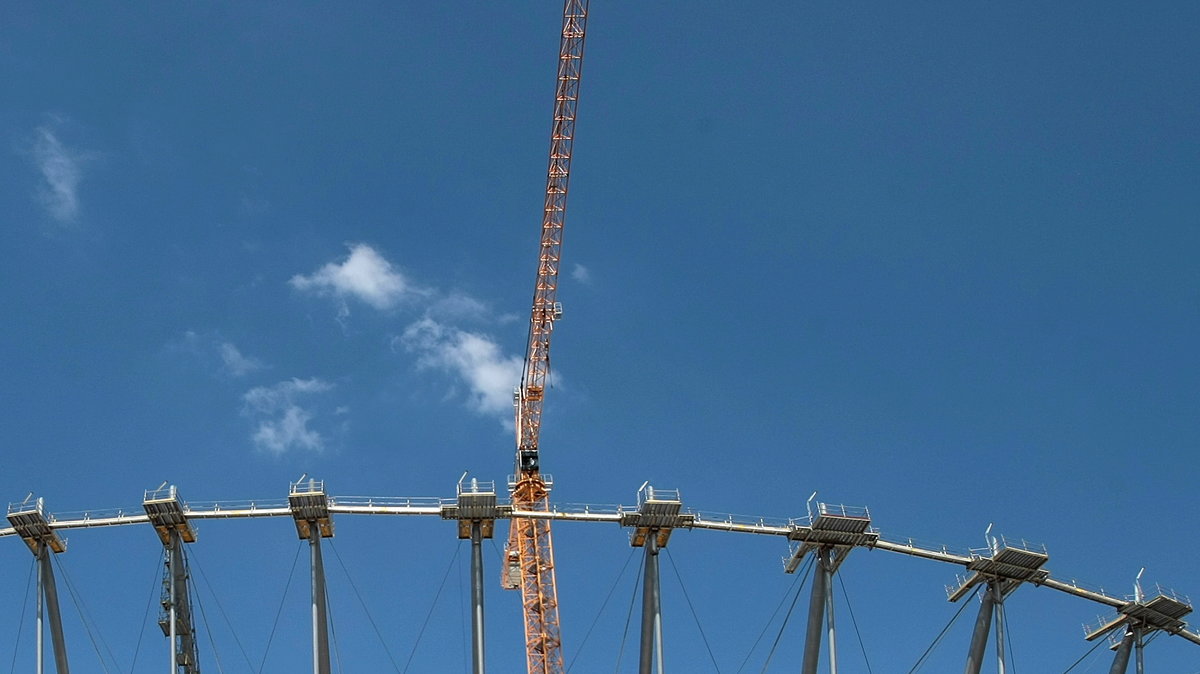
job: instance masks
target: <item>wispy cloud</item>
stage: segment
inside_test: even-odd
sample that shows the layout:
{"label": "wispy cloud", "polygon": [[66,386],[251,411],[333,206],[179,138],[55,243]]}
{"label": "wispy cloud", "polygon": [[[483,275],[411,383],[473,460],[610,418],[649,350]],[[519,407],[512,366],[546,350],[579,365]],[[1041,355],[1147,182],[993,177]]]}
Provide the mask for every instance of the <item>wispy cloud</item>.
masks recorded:
{"label": "wispy cloud", "polygon": [[288,284],[299,290],[336,298],[339,302],[338,319],[340,323],[348,314],[347,300],[353,298],[380,310],[389,310],[403,306],[422,317],[410,323],[392,343],[395,348],[415,355],[418,368],[441,371],[463,385],[469,393],[464,397],[452,392],[449,399],[461,398],[470,409],[482,415],[496,417],[508,428],[512,425],[512,390],[519,384],[523,360],[517,355],[506,355],[496,341],[479,330],[480,326],[510,323],[516,319],[509,315],[498,315],[484,302],[461,291],[446,292],[415,284],[373,247],[354,243],[347,258],[326,264],[312,274],[293,276]]}
{"label": "wispy cloud", "polygon": [[496,416],[509,428],[512,424],[512,391],[521,379],[522,359],[516,356],[505,356],[498,344],[485,335],[466,331],[443,325],[429,317],[410,324],[399,339],[404,348],[418,356],[418,365],[448,372],[460,378],[470,389],[469,404],[476,412],[489,416]]}
{"label": "wispy cloud", "polygon": [[221,342],[218,347],[224,371],[235,377],[240,377],[264,367],[263,363],[255,358],[244,355],[236,346],[229,342]]}
{"label": "wispy cloud", "polygon": [[311,407],[304,407],[299,401],[331,389],[333,385],[317,378],[303,379],[294,378],[282,381],[272,386],[262,386],[251,389],[243,395],[243,414],[253,420],[255,425],[251,438],[256,448],[274,455],[281,455],[293,450],[322,451],[325,446],[325,438],[316,430],[308,427],[314,416]]}
{"label": "wispy cloud", "polygon": [[571,275],[573,279],[582,284],[590,284],[591,280],[591,277],[589,269],[583,265],[575,263],[572,269]]}
{"label": "wispy cloud", "polygon": [[428,291],[412,285],[405,276],[371,246],[364,244],[353,244],[347,257],[342,261],[328,263],[310,275],[297,274],[290,279],[289,284],[298,290],[336,298],[344,303],[347,298],[354,298],[380,310],[392,308],[405,299],[427,295]]}
{"label": "wispy cloud", "polygon": [[198,333],[189,330],[178,340],[168,345],[168,349],[175,352],[182,352],[197,360],[207,369],[216,374],[227,377],[238,378],[267,367],[265,363],[259,359],[245,354],[233,343],[226,340],[217,332]]}
{"label": "wispy cloud", "polygon": [[38,188],[38,199],[51,217],[62,224],[72,224],[78,219],[80,208],[78,190],[82,177],[82,165],[87,156],[65,146],[59,137],[56,128],[57,124],[49,123],[36,128],[32,151],[32,156],[37,169],[41,175],[42,181]]}

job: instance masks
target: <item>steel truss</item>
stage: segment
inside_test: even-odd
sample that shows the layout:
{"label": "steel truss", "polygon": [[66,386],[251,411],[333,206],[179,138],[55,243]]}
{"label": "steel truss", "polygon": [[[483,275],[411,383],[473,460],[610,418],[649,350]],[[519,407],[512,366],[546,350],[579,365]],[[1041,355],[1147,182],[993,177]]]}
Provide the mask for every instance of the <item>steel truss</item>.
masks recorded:
{"label": "steel truss", "polygon": [[[171,598],[165,605],[171,615],[166,621],[173,665],[180,674],[199,674],[194,635],[186,593],[187,576],[182,547],[196,539],[191,524],[194,520],[287,517],[294,519],[299,537],[310,541],[313,579],[314,674],[329,672],[324,577],[319,538],[332,536],[334,515],[434,516],[459,522],[459,537],[473,542],[474,673],[483,674],[482,563],[477,549],[482,538],[492,536],[495,519],[510,519],[518,531],[525,531],[528,544],[538,545],[538,529],[555,521],[607,523],[631,529],[631,545],[646,548],[647,576],[643,606],[642,671],[662,662],[661,611],[657,578],[657,557],[675,529],[695,529],[781,537],[792,544],[793,552],[784,569],[792,573],[809,552],[817,557],[805,660],[815,663],[824,627],[833,652],[832,576],[850,551],[860,546],[955,565],[968,574],[948,590],[952,601],[958,601],[977,585],[984,587],[984,596],[968,656],[968,671],[978,671],[994,614],[1002,610],[1004,598],[1022,584],[1042,586],[1109,607],[1116,614],[1088,632],[1088,640],[1117,634],[1115,671],[1122,671],[1132,649],[1141,647],[1149,633],[1160,630],[1200,645],[1200,635],[1182,620],[1193,608],[1186,599],[1164,591],[1149,599],[1140,592],[1130,600],[1052,577],[1041,567],[1048,558],[1043,549],[991,538],[987,549],[963,551],[920,544],[911,539],[889,538],[871,526],[865,510],[822,504],[806,517],[785,519],[749,518],[683,509],[677,490],[658,490],[643,484],[636,506],[554,505],[544,493],[504,501],[498,498],[491,483],[460,483],[456,498],[358,497],[326,496],[322,482],[293,482],[287,499],[184,503],[172,488],[147,491],[142,509],[45,514],[41,498],[8,505],[9,528],[0,528],[0,537],[21,537],[39,561],[38,672],[42,672],[42,602],[47,607],[57,672],[69,672],[49,555],[67,550],[59,533],[67,530],[148,524],[154,527],[164,547]],[[519,506],[531,497],[534,509]]]}

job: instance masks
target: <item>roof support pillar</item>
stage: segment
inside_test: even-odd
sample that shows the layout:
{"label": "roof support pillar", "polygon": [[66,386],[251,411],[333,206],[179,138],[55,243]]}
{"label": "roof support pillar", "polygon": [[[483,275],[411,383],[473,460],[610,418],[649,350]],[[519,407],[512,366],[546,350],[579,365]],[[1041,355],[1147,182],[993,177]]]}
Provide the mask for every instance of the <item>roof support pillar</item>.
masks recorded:
{"label": "roof support pillar", "polygon": [[[55,661],[55,670],[57,674],[69,674],[69,667],[55,580],[49,554],[51,549],[44,543],[39,546],[38,554],[40,598],[44,597],[45,612],[48,616]],[[42,632],[43,628],[42,621],[41,606],[39,602],[38,633],[39,646],[38,661],[38,671],[42,673]]]}
{"label": "roof support pillar", "polygon": [[643,588],[643,602],[639,670],[639,674],[652,674],[657,664],[657,674],[663,674],[662,632],[661,625],[661,598],[659,586],[659,562],[658,531],[652,528],[646,537]]}
{"label": "roof support pillar", "polygon": [[979,611],[973,632],[969,650],[964,674],[979,674],[981,668],[991,626],[996,598],[996,591],[998,584],[993,581],[989,581],[983,594]]}
{"label": "roof support pillar", "polygon": [[816,674],[818,668],[821,645],[824,613],[830,601],[829,587],[833,566],[830,546],[822,546],[818,551],[814,574],[814,579],[809,609],[805,647],[801,670],[802,674]]}
{"label": "roof support pillar", "polygon": [[485,674],[484,655],[484,604],[482,542],[482,524],[479,520],[475,520],[470,523],[471,529],[471,546],[472,550],[471,563],[472,641],[472,652],[473,674]]}
{"label": "roof support pillar", "polygon": [[328,642],[328,624],[325,577],[320,546],[321,535],[317,523],[314,521],[309,523],[309,537],[311,557],[312,592],[313,665],[313,674],[330,674],[330,662]]}
{"label": "roof support pillar", "polygon": [[1130,629],[1126,633],[1117,647],[1113,663],[1110,669],[1110,674],[1123,674],[1127,671],[1131,653],[1135,640],[1134,630]]}

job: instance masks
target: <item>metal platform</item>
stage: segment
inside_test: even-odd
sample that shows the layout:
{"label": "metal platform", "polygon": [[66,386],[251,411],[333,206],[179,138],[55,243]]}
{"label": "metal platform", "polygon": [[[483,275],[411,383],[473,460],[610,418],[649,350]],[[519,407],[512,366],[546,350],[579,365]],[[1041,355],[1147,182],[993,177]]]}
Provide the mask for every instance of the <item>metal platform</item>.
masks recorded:
{"label": "metal platform", "polygon": [[[494,538],[494,520],[502,516],[493,481],[484,482],[473,479],[468,482],[459,481],[457,488],[457,499],[452,503],[446,503],[441,506],[441,518],[458,521],[458,539],[471,539],[472,522],[479,522],[482,538]],[[506,509],[511,512],[511,506]]]}
{"label": "metal platform", "polygon": [[184,542],[192,543],[197,540],[196,532],[188,520],[186,513],[186,508],[179,498],[175,486],[162,485],[158,489],[145,491],[143,505],[150,522],[164,545],[170,545],[171,531],[176,531]]}
{"label": "metal platform", "polygon": [[44,514],[44,502],[40,497],[33,501],[31,495],[22,502],[9,504],[7,512],[7,518],[14,529],[16,534],[21,537],[35,555],[39,553],[39,549],[43,544],[56,553],[66,552],[66,542],[54,532]]}
{"label": "metal platform", "polygon": [[785,560],[785,573],[794,573],[808,554],[824,548],[831,548],[834,553],[831,559],[833,571],[837,569],[852,549],[857,546],[873,546],[879,537],[878,531],[872,528],[869,511],[866,507],[849,506],[837,504],[817,503],[817,512],[811,516],[809,525],[798,524],[794,521],[789,525],[788,539],[799,543]]}
{"label": "metal platform", "polygon": [[302,478],[290,485],[288,505],[295,522],[300,539],[309,539],[311,534],[311,525],[316,525],[321,537],[326,538],[333,536],[333,524],[329,514],[329,500],[324,491],[323,481]]}
{"label": "metal platform", "polygon": [[1011,542],[1000,536],[992,547],[971,550],[970,560],[966,566],[972,573],[959,579],[957,584],[947,588],[949,602],[956,602],[975,588],[980,583],[998,580],[1001,584],[1001,596],[1006,596],[1024,582],[1031,582],[1038,584],[1049,576],[1049,572],[1042,568],[1048,561],[1049,557],[1044,546],[1033,545],[1025,541]]}
{"label": "metal platform", "polygon": [[638,508],[636,512],[621,512],[620,525],[635,528],[630,540],[632,547],[643,547],[651,531],[655,533],[658,548],[666,546],[673,529],[679,527],[690,527],[695,519],[695,514],[683,512],[679,489],[657,489],[645,483],[638,493]]}
{"label": "metal platform", "polygon": [[1180,633],[1187,626],[1182,618],[1192,612],[1193,608],[1189,599],[1177,595],[1173,592],[1159,588],[1159,594],[1151,599],[1139,601],[1133,600],[1118,608],[1117,615],[1099,622],[1096,626],[1089,628],[1086,634],[1086,640],[1092,641],[1127,624],[1135,625],[1147,630],[1161,630],[1174,634]]}

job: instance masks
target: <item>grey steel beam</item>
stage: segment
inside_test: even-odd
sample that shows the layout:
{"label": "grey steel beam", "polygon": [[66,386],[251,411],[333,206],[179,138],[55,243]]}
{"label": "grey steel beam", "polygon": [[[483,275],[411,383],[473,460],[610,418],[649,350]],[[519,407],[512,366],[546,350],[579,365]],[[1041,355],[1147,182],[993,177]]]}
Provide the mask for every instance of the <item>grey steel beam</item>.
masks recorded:
{"label": "grey steel beam", "polygon": [[830,674],[837,674],[837,660],[836,635],[834,613],[834,597],[833,578],[834,570],[831,564],[825,564],[827,599],[826,603],[827,613],[827,637],[829,653],[830,670]]}
{"label": "grey steel beam", "polygon": [[[49,556],[50,548],[44,543],[39,546],[38,561],[40,567],[39,576],[45,601],[46,612],[50,623],[51,636],[55,659],[56,674],[69,674],[69,667],[55,580]],[[39,648],[39,667],[41,657]]]}
{"label": "grey steel beam", "polygon": [[1003,603],[1004,599],[1000,581],[989,585],[988,590],[994,595],[994,605],[997,661],[998,665],[997,674],[1006,674],[1005,643],[1005,611]]}
{"label": "grey steel beam", "polygon": [[330,674],[330,662],[328,640],[328,624],[325,577],[320,546],[321,533],[315,520],[309,523],[309,537],[311,557],[312,587],[313,670],[314,674]]}
{"label": "grey steel beam", "polygon": [[195,627],[190,608],[188,584],[190,580],[185,559],[183,538],[178,530],[170,530],[167,549],[167,569],[169,588],[169,622],[168,633],[171,656],[171,674],[199,674],[198,648],[195,639]]}
{"label": "grey steel beam", "polygon": [[178,586],[176,570],[177,559],[174,543],[174,536],[170,537],[171,544],[167,551],[167,564],[166,569],[169,598],[168,615],[169,665],[168,674],[176,674],[178,666],[177,636],[178,618],[177,614],[178,598]]}
{"label": "grey steel beam", "polygon": [[1144,650],[1145,642],[1144,637],[1145,633],[1140,627],[1136,627],[1132,630],[1135,636],[1135,662],[1136,674],[1144,674]]}
{"label": "grey steel beam", "polygon": [[43,674],[44,670],[44,607],[45,603],[43,590],[44,584],[44,572],[41,563],[41,557],[39,553],[37,560],[38,573],[37,579],[36,634],[36,674]]}
{"label": "grey steel beam", "polygon": [[993,587],[998,587],[993,581],[989,581],[987,588],[982,597],[979,611],[973,632],[964,674],[979,674],[981,669],[992,621],[995,598]]}
{"label": "grey steel beam", "polygon": [[482,524],[479,520],[475,520],[471,522],[472,570],[472,583],[471,592],[472,604],[473,674],[484,674],[485,670],[484,655],[484,591],[482,549]]}
{"label": "grey steel beam", "polygon": [[662,674],[661,610],[659,584],[657,530],[652,529],[646,537],[645,547],[645,559],[643,583],[643,598],[639,669],[639,674],[652,674],[656,661],[658,665],[658,673]]}
{"label": "grey steel beam", "polygon": [[830,548],[824,547],[819,550],[814,571],[814,580],[810,602],[805,647],[801,670],[802,674],[816,674],[819,661],[823,626],[823,618],[828,598],[828,582],[831,574],[826,571],[831,568]]}
{"label": "grey steel beam", "polygon": [[1109,674],[1124,674],[1127,670],[1131,652],[1135,640],[1135,636],[1132,630],[1128,630],[1116,649],[1116,654],[1112,665]]}

